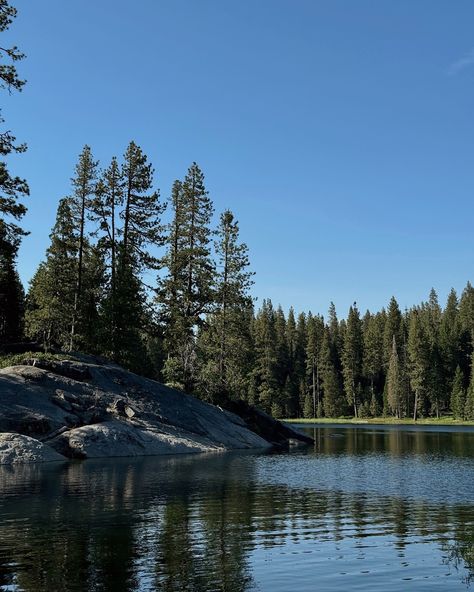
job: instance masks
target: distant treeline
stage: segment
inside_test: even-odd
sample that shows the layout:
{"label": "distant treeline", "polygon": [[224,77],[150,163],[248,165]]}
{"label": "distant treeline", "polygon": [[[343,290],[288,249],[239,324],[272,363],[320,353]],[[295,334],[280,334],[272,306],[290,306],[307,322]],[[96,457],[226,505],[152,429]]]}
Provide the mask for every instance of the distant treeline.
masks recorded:
{"label": "distant treeline", "polygon": [[[8,130],[0,131],[0,274],[0,348],[28,339],[41,343],[45,351],[56,349],[103,355],[135,371],[175,385],[212,402],[223,402],[225,398],[242,398],[279,417],[321,416],[436,415],[451,411],[456,417],[474,419],[473,337],[474,333],[474,289],[468,283],[459,301],[453,290],[443,311],[433,290],[427,302],[402,313],[393,298],[386,310],[361,316],[355,304],[350,308],[347,320],[338,320],[332,304],[326,321],[323,316],[275,310],[268,299],[255,314],[250,288],[253,282],[246,245],[240,241],[238,224],[230,210],[221,213],[217,227],[212,226],[214,208],[204,184],[204,174],[194,162],[182,180],[176,180],[167,203],[162,201],[153,181],[153,169],[142,149],[131,141],[120,161],[115,157],[102,169],[87,145],[81,153],[74,172],[69,195],[60,200],[46,255],[36,272],[25,295],[16,270],[16,260],[22,237],[28,233],[19,225],[27,209],[22,201],[29,193],[27,181],[10,173],[4,157],[26,150]],[[15,65],[24,55],[15,47],[0,49],[0,87],[10,92],[21,91],[25,82],[18,77]],[[0,33],[8,29],[17,12],[6,0],[0,3]]]}
{"label": "distant treeline", "polygon": [[362,317],[355,303],[350,307],[347,319],[338,320],[332,302],[326,321],[322,316],[302,313],[296,317],[292,308],[286,317],[281,308],[275,310],[270,301],[264,301],[251,324],[252,348],[252,363],[248,377],[248,395],[250,400],[277,416],[296,417],[334,417],[345,415],[360,417],[374,417],[382,415],[401,417],[439,416],[451,412],[458,419],[474,419],[473,337],[474,333],[474,288],[468,283],[460,298],[451,290],[445,308],[440,307],[436,293],[433,289],[427,301],[402,313],[394,297],[386,308],[376,313],[366,312]]}

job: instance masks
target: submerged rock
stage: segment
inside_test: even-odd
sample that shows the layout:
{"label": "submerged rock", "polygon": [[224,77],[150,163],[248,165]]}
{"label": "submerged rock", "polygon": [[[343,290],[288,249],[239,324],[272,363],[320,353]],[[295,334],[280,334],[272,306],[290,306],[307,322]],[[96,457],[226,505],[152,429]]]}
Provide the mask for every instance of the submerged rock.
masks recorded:
{"label": "submerged rock", "polygon": [[290,446],[309,444],[313,442],[312,438],[300,432],[292,427],[277,420],[261,410],[241,400],[237,401],[227,401],[226,405],[227,409],[233,412],[242,418],[246,426],[277,448],[286,448]]}
{"label": "submerged rock", "polygon": [[[39,450],[64,458],[85,458],[205,452],[289,445],[290,439],[308,441],[306,437],[247,405],[234,404],[230,411],[209,404],[152,380],[128,372],[116,365],[83,356],[80,362],[70,361],[43,364],[29,359],[26,364],[0,370],[0,432],[14,432],[29,437],[29,446],[36,442]],[[18,455],[19,459],[26,457],[23,453]]]}

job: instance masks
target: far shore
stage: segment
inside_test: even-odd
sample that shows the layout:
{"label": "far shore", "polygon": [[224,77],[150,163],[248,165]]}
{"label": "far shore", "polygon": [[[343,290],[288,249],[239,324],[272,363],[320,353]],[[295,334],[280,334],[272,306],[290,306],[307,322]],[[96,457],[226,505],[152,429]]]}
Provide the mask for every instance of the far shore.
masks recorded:
{"label": "far shore", "polygon": [[448,416],[437,418],[421,418],[415,421],[410,418],[404,418],[400,419],[392,417],[362,418],[345,417],[331,418],[315,418],[281,419],[281,421],[288,423],[311,424],[348,424],[367,425],[371,424],[386,425],[422,425],[445,426],[474,426],[474,421],[468,421],[458,420]]}

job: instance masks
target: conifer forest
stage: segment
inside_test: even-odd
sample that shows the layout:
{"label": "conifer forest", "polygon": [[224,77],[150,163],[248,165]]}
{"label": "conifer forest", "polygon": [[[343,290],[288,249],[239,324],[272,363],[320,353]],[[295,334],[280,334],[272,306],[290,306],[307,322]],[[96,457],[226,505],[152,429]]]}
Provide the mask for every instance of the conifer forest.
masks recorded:
{"label": "conifer forest", "polygon": [[[184,390],[217,405],[226,398],[243,399],[276,417],[299,418],[352,416],[357,417],[437,417],[451,413],[457,419],[474,420],[474,287],[468,282],[461,295],[452,290],[446,302],[440,303],[434,288],[424,301],[402,311],[394,297],[379,311],[360,311],[356,303],[341,314],[331,303],[326,317],[309,311],[284,310],[267,299],[258,302],[252,296],[253,275],[249,251],[239,234],[238,212],[216,212],[206,187],[204,173],[195,161],[174,183],[170,195],[161,195],[155,180],[155,169],[140,146],[132,141],[105,162],[98,162],[91,147],[81,147],[74,171],[57,171],[65,177],[72,176],[68,195],[58,199],[55,223],[50,231],[50,245],[28,286],[22,286],[16,269],[21,239],[29,232],[24,220],[29,192],[27,181],[9,170],[8,155],[26,151],[4,124],[0,142],[0,344],[4,352],[14,351],[13,344],[31,343],[47,352],[78,351],[111,359],[132,370]],[[0,81],[3,92],[21,92],[24,83],[16,67],[24,55],[15,47],[1,50]],[[17,11],[4,0],[0,4],[0,32],[7,30]],[[15,160],[15,169],[21,170],[21,158]]]}

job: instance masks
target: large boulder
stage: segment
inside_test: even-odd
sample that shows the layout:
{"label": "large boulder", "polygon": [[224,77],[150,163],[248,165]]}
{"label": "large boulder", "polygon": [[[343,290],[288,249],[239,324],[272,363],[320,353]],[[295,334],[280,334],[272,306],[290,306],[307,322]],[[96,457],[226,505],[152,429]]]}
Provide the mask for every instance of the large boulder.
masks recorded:
{"label": "large boulder", "polygon": [[16,433],[10,433],[0,433],[0,465],[6,465],[26,463],[48,462],[57,461],[64,461],[66,458],[48,446],[34,438]]}
{"label": "large boulder", "polygon": [[48,442],[50,446],[67,457],[81,459],[89,458],[106,457],[143,456],[218,451],[226,450],[224,446],[215,444],[209,440],[175,430],[142,429],[117,420],[112,420],[98,424],[88,425],[65,431]]}

